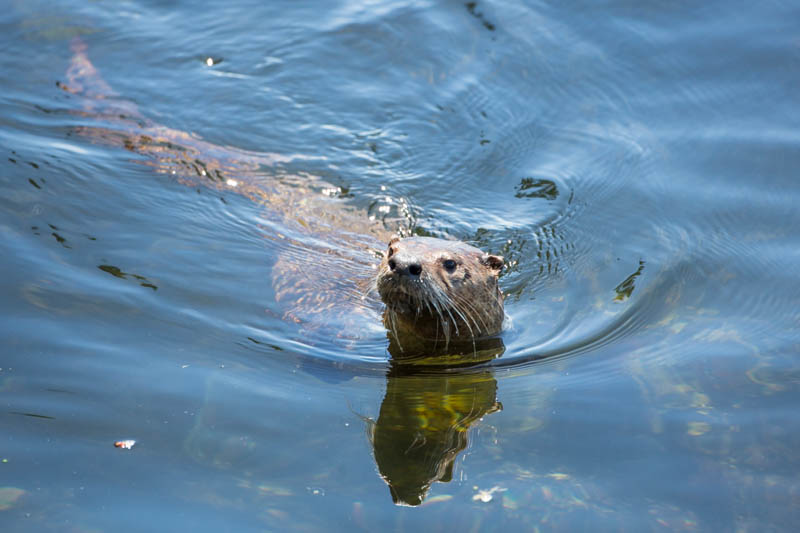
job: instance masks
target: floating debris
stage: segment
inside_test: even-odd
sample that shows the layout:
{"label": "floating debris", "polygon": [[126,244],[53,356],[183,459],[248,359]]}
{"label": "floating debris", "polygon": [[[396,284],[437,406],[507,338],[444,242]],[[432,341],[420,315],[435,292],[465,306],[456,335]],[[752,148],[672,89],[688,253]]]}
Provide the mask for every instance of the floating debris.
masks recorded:
{"label": "floating debris", "polygon": [[495,486],[487,490],[480,489],[476,486],[472,488],[479,491],[472,497],[473,501],[480,501],[486,503],[492,501],[493,497],[493,493],[498,492],[503,492],[507,490],[498,486]]}
{"label": "floating debris", "polygon": [[117,448],[129,450],[130,449],[135,445],[136,441],[134,440],[123,440],[121,441],[116,441],[113,445]]}
{"label": "floating debris", "polygon": [[644,260],[639,260],[639,265],[637,271],[630,275],[617,286],[614,290],[616,294],[613,301],[620,302],[627,300],[631,295],[635,288],[635,284],[636,278],[642,274],[645,264]]}
{"label": "floating debris", "polygon": [[99,269],[116,277],[122,279],[128,279],[131,277],[138,281],[141,286],[155,290],[159,289],[145,277],[140,275],[122,271],[120,268],[112,265],[103,264],[98,266]]}

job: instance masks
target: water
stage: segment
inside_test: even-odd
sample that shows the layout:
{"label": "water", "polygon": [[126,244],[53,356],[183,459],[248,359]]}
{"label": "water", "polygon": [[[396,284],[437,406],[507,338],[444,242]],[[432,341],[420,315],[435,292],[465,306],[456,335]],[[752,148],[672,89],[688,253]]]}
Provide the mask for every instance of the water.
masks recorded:
{"label": "water", "polygon": [[[792,531],[800,520],[800,422],[794,408],[800,398],[800,210],[800,125],[798,8],[791,3],[550,4],[546,3],[202,3],[11,2],[0,16],[4,54],[0,97],[2,297],[0,378],[0,522],[4,531],[281,530],[471,530]],[[458,238],[505,257],[506,326],[502,357],[475,369],[412,371],[392,362],[376,296],[361,297],[385,234],[398,230]],[[80,46],[113,93],[64,90]],[[198,162],[224,171],[222,181],[203,176]],[[129,452],[112,446],[124,438],[137,440]]]}

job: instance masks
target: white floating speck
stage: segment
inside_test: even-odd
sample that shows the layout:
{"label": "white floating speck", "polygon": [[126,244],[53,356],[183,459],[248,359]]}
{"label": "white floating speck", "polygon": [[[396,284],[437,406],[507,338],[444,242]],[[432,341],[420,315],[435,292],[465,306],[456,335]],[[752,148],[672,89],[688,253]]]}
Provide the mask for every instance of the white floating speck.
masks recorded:
{"label": "white floating speck", "polygon": [[[494,492],[503,492],[507,489],[496,486],[490,489],[486,490],[478,490],[477,494],[473,495],[472,499],[475,501],[480,501],[486,503],[492,501]],[[477,489],[477,486],[472,488]]]}
{"label": "white floating speck", "polygon": [[236,180],[232,179],[227,179],[226,182],[227,185],[233,187],[237,187],[239,183]]}

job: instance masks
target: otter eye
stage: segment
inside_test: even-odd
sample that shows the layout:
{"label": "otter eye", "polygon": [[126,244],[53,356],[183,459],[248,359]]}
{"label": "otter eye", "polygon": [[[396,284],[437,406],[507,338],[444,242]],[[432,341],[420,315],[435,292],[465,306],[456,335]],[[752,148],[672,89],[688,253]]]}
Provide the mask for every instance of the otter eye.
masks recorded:
{"label": "otter eye", "polygon": [[455,261],[451,259],[447,259],[443,261],[443,265],[445,269],[449,272],[453,272],[456,268],[457,265]]}
{"label": "otter eye", "polygon": [[394,253],[394,249],[391,247],[389,247],[387,257],[388,258],[392,257],[392,256]]}

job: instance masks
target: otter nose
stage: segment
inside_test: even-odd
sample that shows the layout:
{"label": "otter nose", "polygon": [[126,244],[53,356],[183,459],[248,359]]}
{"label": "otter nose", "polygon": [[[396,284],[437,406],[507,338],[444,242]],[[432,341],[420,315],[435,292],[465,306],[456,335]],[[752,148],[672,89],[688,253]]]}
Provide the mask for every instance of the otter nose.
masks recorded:
{"label": "otter nose", "polygon": [[418,277],[422,272],[422,267],[419,261],[413,258],[404,256],[396,253],[388,262],[389,269],[401,275],[407,275],[413,277]]}

